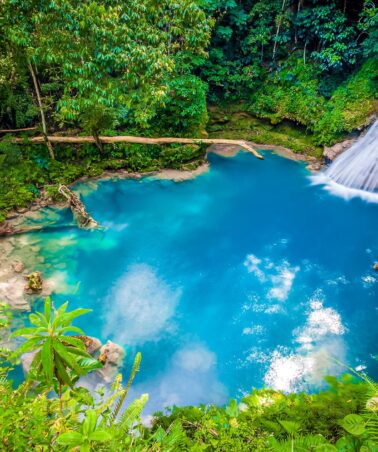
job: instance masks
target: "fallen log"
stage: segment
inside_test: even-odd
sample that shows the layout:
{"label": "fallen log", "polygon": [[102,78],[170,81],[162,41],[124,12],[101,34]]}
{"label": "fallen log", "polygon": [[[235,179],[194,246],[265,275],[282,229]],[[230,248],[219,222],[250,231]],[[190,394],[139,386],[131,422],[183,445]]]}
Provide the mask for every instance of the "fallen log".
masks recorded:
{"label": "fallen log", "polygon": [[70,207],[78,223],[79,227],[90,229],[98,228],[99,226],[98,222],[93,219],[88,213],[84,205],[80,200],[79,197],[66,186],[64,185],[60,185],[58,190],[60,194],[62,194],[69,202]]}
{"label": "fallen log", "polygon": [[[177,138],[167,137],[153,138],[130,136],[116,136],[112,137],[108,136],[99,136],[98,138],[99,142],[106,144],[127,142],[128,143],[133,143],[153,145],[176,143],[179,144],[226,144],[239,146],[244,149],[252,153],[256,157],[260,159],[265,158],[260,154],[249,144],[243,140],[239,140],[203,138]],[[75,137],[71,136],[48,136],[46,137],[40,136],[30,138],[27,142],[29,144],[37,144],[44,143],[46,138],[49,142],[54,143],[71,144],[92,143],[96,144],[96,139],[92,136]],[[21,138],[15,138],[13,141],[17,143],[22,143],[25,141]]]}

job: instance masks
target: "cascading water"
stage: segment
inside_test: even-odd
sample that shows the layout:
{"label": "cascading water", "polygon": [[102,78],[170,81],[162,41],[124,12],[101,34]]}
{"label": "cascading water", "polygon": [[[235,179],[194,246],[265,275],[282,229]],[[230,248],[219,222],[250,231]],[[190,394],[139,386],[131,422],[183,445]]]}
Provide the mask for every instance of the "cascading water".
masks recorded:
{"label": "cascading water", "polygon": [[340,155],[330,166],[324,173],[336,182],[347,187],[359,189],[371,192],[378,191],[378,119],[369,130],[365,136],[361,138],[348,150]]}
{"label": "cascading water", "polygon": [[349,149],[336,158],[335,160],[324,172],[312,177],[314,184],[325,184],[327,189],[346,198],[350,198],[354,196],[359,196],[371,201],[378,202],[378,119],[370,128],[366,134],[362,137]]}

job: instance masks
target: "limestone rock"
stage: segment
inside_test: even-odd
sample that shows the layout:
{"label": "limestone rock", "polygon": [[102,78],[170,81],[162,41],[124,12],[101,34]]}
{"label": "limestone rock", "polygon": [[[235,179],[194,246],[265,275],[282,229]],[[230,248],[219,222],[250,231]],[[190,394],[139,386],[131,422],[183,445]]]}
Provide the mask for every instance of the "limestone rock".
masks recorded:
{"label": "limestone rock", "polygon": [[321,162],[317,161],[316,162],[312,162],[307,165],[307,169],[310,171],[320,171],[322,169],[322,165]]}
{"label": "limestone rock", "polygon": [[332,161],[342,153],[353,145],[356,141],[356,139],[349,139],[342,142],[336,144],[330,147],[325,147],[323,153],[325,160],[329,162]]}
{"label": "limestone rock", "polygon": [[106,344],[101,347],[99,361],[103,364],[103,368],[97,371],[97,373],[101,378],[103,380],[108,383],[112,382],[119,371],[119,368],[122,364],[125,354],[124,349],[120,346],[116,344],[109,340]]}
{"label": "limestone rock", "polygon": [[25,266],[23,262],[19,261],[21,262],[14,262],[12,265],[13,269],[16,273],[20,273],[24,270]]}
{"label": "limestone rock", "polygon": [[106,363],[109,363],[116,366],[120,366],[121,365],[124,358],[125,353],[123,348],[119,345],[112,342],[112,341],[108,340],[106,344],[101,347],[100,352],[100,356],[102,355],[106,356]]}

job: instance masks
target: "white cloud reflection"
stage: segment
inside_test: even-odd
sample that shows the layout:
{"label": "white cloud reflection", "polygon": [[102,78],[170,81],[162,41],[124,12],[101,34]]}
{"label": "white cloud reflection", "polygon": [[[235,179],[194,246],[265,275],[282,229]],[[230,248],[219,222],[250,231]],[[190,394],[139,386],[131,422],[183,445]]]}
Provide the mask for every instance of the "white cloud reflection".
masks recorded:
{"label": "white cloud reflection", "polygon": [[155,270],[150,266],[143,264],[131,265],[122,278],[118,281],[108,297],[104,311],[104,318],[103,337],[111,337],[117,344],[140,345],[148,341],[154,341],[160,339],[162,334],[171,332],[175,329],[174,317],[181,294],[180,289],[172,289],[163,279],[159,278]]}

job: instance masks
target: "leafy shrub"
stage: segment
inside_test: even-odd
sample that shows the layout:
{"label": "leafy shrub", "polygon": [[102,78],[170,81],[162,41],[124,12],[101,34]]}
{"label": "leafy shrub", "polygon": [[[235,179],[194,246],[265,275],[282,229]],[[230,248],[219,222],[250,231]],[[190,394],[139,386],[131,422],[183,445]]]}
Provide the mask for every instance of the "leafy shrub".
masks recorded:
{"label": "leafy shrub", "polygon": [[377,99],[378,89],[378,63],[376,59],[370,59],[350,78],[336,89],[326,106],[325,111],[316,123],[314,129],[316,137],[319,143],[326,144],[330,144],[338,140],[346,133],[350,132],[364,124],[368,116],[376,112],[378,103]]}

